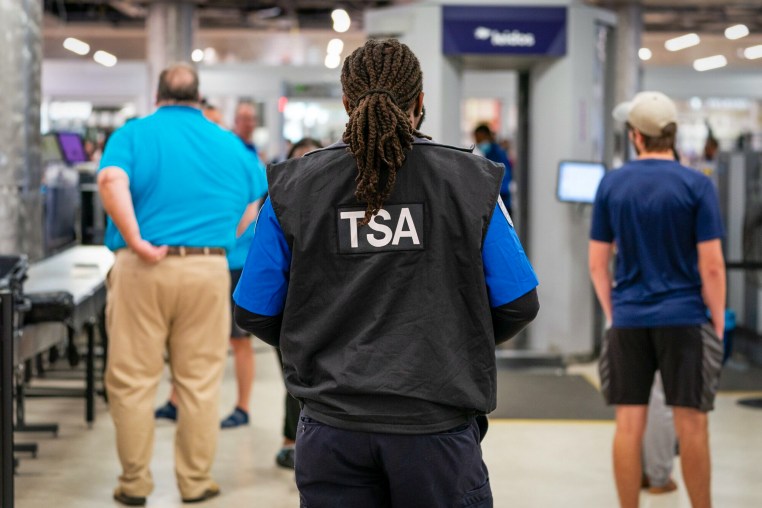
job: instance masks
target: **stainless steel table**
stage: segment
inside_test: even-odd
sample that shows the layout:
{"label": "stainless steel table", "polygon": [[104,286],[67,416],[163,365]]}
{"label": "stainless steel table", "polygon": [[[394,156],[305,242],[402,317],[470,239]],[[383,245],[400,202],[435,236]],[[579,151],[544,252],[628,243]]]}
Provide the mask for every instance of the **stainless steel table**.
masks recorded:
{"label": "stainless steel table", "polygon": [[[71,317],[64,323],[42,323],[24,326],[14,350],[17,364],[61,342],[66,335],[67,330],[74,334],[84,331],[87,337],[86,375],[84,396],[86,400],[86,420],[89,425],[94,421],[95,383],[95,333],[100,313],[106,304],[106,291],[105,282],[107,274],[114,262],[114,254],[104,246],[75,246],[55,255],[30,265],[24,285],[24,295],[32,295],[36,293],[66,292],[72,295],[74,305]],[[21,405],[21,418],[23,422],[23,399]]]}

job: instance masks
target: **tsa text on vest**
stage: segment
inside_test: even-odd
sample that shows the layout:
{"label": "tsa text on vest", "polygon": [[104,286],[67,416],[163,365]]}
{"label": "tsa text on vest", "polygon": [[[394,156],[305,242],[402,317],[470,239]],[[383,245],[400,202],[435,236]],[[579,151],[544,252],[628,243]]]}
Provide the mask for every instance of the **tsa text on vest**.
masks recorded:
{"label": "tsa text on vest", "polygon": [[336,215],[339,252],[343,254],[376,253],[391,251],[412,250],[423,250],[425,241],[424,234],[424,205],[419,202],[409,204],[387,204],[374,215],[366,226],[359,225],[365,215],[365,207],[339,207]]}

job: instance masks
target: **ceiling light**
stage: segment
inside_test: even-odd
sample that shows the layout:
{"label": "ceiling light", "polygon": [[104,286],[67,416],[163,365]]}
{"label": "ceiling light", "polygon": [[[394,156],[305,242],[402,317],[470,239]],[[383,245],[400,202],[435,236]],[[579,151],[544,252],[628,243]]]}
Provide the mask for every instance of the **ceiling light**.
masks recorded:
{"label": "ceiling light", "polygon": [[203,50],[204,55],[203,57],[203,61],[208,64],[214,64],[218,62],[219,56],[215,48],[211,47],[208,47]]}
{"label": "ceiling light", "polygon": [[344,46],[343,40],[336,38],[330,40],[327,46],[327,53],[340,55],[342,53]]}
{"label": "ceiling light", "polygon": [[638,52],[638,57],[639,55],[640,60],[646,61],[651,59],[652,57],[652,52],[650,49],[646,48],[640,48]]}
{"label": "ceiling light", "polygon": [[333,29],[337,32],[341,33],[345,32],[349,29],[351,22],[349,15],[346,10],[342,9],[335,9],[331,14],[333,22]]}
{"label": "ceiling light", "polygon": [[341,59],[340,55],[330,53],[326,55],[325,62],[325,66],[330,69],[334,69],[338,67],[340,63]]}
{"label": "ceiling light", "polygon": [[65,39],[63,43],[63,47],[68,50],[80,55],[87,55],[90,50],[89,44],[75,38],[70,38]]}
{"label": "ceiling light", "polygon": [[705,71],[719,68],[727,65],[727,59],[722,55],[716,55],[714,56],[708,57],[695,60],[693,64],[694,69],[698,71]]}
{"label": "ceiling light", "polygon": [[670,51],[677,51],[700,44],[700,39],[698,35],[694,33],[690,33],[676,38],[670,39],[665,42],[665,48]]}
{"label": "ceiling light", "polygon": [[742,38],[750,34],[748,27],[742,24],[738,24],[727,28],[725,31],[725,36],[727,39],[734,40]]}
{"label": "ceiling light", "polygon": [[762,57],[762,45],[755,45],[757,46],[752,46],[745,49],[743,53],[744,57],[748,59],[757,59]]}
{"label": "ceiling light", "polygon": [[117,57],[114,55],[105,51],[100,50],[94,53],[93,58],[96,62],[107,67],[113,67],[117,62]]}
{"label": "ceiling light", "polygon": [[191,58],[193,62],[201,62],[204,58],[204,50],[200,49],[194,49],[191,55]]}

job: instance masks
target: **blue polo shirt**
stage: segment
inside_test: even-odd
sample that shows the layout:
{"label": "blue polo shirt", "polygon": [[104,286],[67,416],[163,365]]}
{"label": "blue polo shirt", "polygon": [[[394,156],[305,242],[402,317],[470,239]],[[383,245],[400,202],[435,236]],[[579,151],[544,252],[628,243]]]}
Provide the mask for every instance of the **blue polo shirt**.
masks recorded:
{"label": "blue polo shirt", "polygon": [[[150,116],[128,122],[110,137],[100,163],[100,169],[116,165],[128,174],[135,212],[142,238],[155,245],[222,247],[229,251],[236,244],[235,229],[247,205],[265,194],[267,187],[265,173],[235,135],[206,120],[199,109],[185,106],[163,106]],[[125,247],[125,241],[109,218],[105,239],[106,246],[113,250]]]}
{"label": "blue polo shirt", "polygon": [[[236,241],[234,247],[227,252],[227,257],[228,265],[230,270],[239,270],[243,268],[250,246],[254,236],[254,230],[256,221],[254,220],[244,232]],[[256,164],[263,174],[265,174],[265,168],[260,159],[254,145],[242,141],[243,145]]]}
{"label": "blue polo shirt", "polygon": [[[283,313],[287,292],[291,253],[269,198],[263,206],[258,219],[253,242],[241,277],[233,295],[236,304],[249,312],[267,316],[274,316]],[[482,257],[485,276],[491,307],[496,307],[510,302],[529,292],[538,285],[537,278],[526,256],[514,229],[507,216],[503,214],[498,203],[495,208],[482,248]]]}
{"label": "blue polo shirt", "polygon": [[723,230],[716,191],[709,178],[674,161],[655,159],[644,159],[631,162],[619,169],[606,174],[599,185],[593,209],[591,240],[617,244],[615,286],[612,291],[613,325],[617,327],[644,327],[693,325],[707,322],[706,308],[701,293],[702,283],[698,269],[697,243],[722,238]]}

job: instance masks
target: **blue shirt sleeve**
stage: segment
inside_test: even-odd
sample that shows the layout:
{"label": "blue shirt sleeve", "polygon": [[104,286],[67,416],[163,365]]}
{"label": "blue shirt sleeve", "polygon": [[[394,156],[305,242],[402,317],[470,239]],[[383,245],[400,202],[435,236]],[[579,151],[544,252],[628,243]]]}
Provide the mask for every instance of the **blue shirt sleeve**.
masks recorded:
{"label": "blue shirt sleeve", "polygon": [[607,201],[607,179],[605,175],[597,191],[593,206],[592,221],[591,226],[590,239],[601,242],[612,243],[614,240],[614,232],[611,223]]}
{"label": "blue shirt sleeve", "polygon": [[238,306],[250,312],[266,316],[275,316],[282,313],[285,305],[291,259],[291,253],[269,198],[267,198],[258,217],[252,243],[238,284],[233,293],[233,299]]}
{"label": "blue shirt sleeve", "polygon": [[539,284],[536,275],[527,258],[507,213],[503,213],[500,201],[495,208],[492,219],[489,225],[482,249],[482,256],[484,271],[491,307],[498,307],[514,300],[534,289]]}
{"label": "blue shirt sleeve", "polygon": [[133,154],[133,141],[130,132],[132,127],[128,124],[113,133],[109,138],[106,144],[100,163],[99,171],[104,168],[114,166],[123,169],[131,179],[132,175],[134,161]]}
{"label": "blue shirt sleeve", "polygon": [[697,242],[708,241],[724,237],[724,232],[716,189],[710,180],[706,178],[703,185],[702,191],[698,197],[698,202],[696,216],[696,227],[695,231]]}

